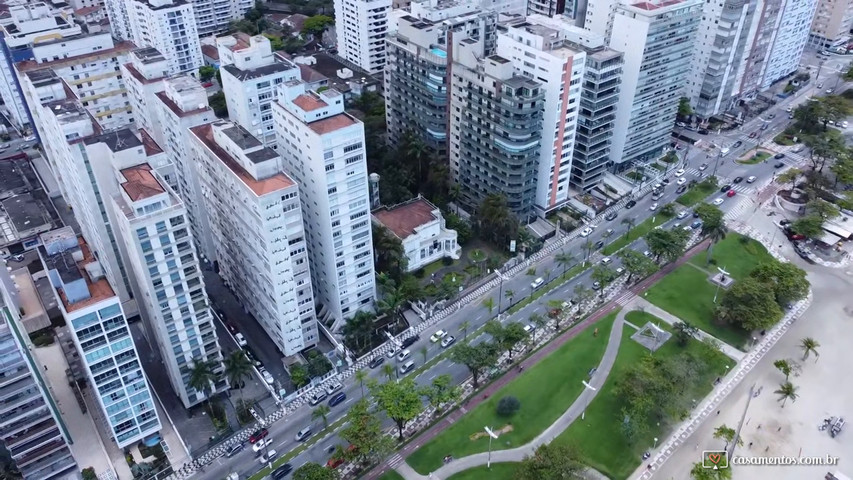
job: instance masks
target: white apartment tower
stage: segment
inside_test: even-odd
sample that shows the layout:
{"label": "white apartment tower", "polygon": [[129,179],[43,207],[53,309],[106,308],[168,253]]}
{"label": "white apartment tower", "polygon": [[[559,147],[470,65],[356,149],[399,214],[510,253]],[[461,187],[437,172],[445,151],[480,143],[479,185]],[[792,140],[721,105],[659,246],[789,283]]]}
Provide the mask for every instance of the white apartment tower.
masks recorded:
{"label": "white apartment tower", "polygon": [[170,73],[196,72],[204,63],[201,52],[198,30],[192,4],[179,0],[125,0],[125,10],[128,16],[133,42],[140,47],[152,47],[162,54],[169,63]]}
{"label": "white apartment tower", "polygon": [[531,15],[524,21],[507,23],[500,29],[497,45],[497,54],[512,62],[517,73],[541,84],[544,100],[541,143],[536,178],[535,211],[539,215],[559,207],[569,199],[569,185],[581,93],[581,83],[585,68],[586,52],[568,42],[568,32],[573,26],[568,19],[556,18],[552,19],[538,15]]}
{"label": "white apartment tower", "polygon": [[232,35],[220,37],[216,40],[219,53],[221,77],[230,119],[249,131],[266,145],[276,149],[275,135],[272,108],[279,86],[284,82],[300,78],[300,70],[297,65],[287,60],[275,58],[269,40],[262,35],[249,36],[242,32]]}
{"label": "white apartment tower", "polygon": [[816,47],[825,49],[840,45],[850,40],[850,31],[853,26],[853,1],[847,0],[818,0],[815,14],[811,26],[809,42]]}
{"label": "white apartment tower", "polygon": [[[198,36],[209,36],[227,30],[231,21],[241,19],[244,15],[254,4],[251,0],[174,0],[175,4],[185,4],[191,7]],[[135,8],[133,4],[136,0],[104,0],[103,4],[106,8],[113,35],[122,40],[130,40],[135,38],[132,15]],[[158,8],[155,3],[165,0],[155,0],[148,5],[155,5],[147,8]]]}
{"label": "white apartment tower", "polygon": [[333,88],[319,93],[305,90],[305,83],[293,81],[284,84],[273,107],[279,146],[285,170],[301,187],[303,214],[307,233],[312,277],[316,297],[322,305],[318,318],[332,331],[337,333],[346,320],[360,310],[372,310],[376,296],[373,248],[371,234],[371,221],[363,123],[344,112],[343,96]]}
{"label": "white apartment tower", "polygon": [[587,0],[584,18],[583,27],[588,30],[604,36],[609,41],[613,28],[614,20],[617,6],[624,2],[620,0]]}
{"label": "white apartment tower", "polygon": [[370,73],[377,73],[383,70],[386,62],[385,37],[389,27],[392,0],[334,0],[335,14],[335,26],[339,55],[344,59],[356,65]]}
{"label": "white apartment tower", "polygon": [[767,89],[774,83],[798,69],[804,48],[809,38],[810,29],[817,5],[817,0],[786,0],[776,25],[772,47],[767,60],[762,89]]}
{"label": "white apartment tower", "polygon": [[[171,164],[161,148],[145,130],[122,129],[88,138],[84,141],[89,158],[102,159],[95,172],[102,191],[110,191],[107,201],[122,246],[125,264],[132,270],[137,297],[145,312],[143,316],[148,334],[153,334],[150,343],[158,346],[172,387],[186,408],[200,403],[210,394],[225,390],[228,386],[222,370],[222,357],[213,323],[200,266],[184,205],[160,172],[172,172]],[[198,391],[189,386],[190,371],[197,360],[211,363],[217,378],[211,385],[209,391]]]}
{"label": "white apartment tower", "polygon": [[244,306],[260,323],[284,356],[291,356],[319,342],[316,322],[310,270],[298,186],[289,176],[280,172],[278,153],[264,146],[244,128],[230,122],[218,121],[190,128],[192,161],[198,164],[201,193],[207,205],[216,258],[220,274],[231,287]]}
{"label": "white apartment tower", "polygon": [[205,203],[201,194],[198,176],[198,164],[192,160],[189,128],[209,123],[216,118],[208,105],[207,95],[204,88],[196,79],[187,75],[181,75],[163,81],[164,90],[155,94],[155,100],[151,106],[152,116],[157,119],[153,133],[158,143],[162,145],[169,160],[174,166],[177,179],[177,190],[187,210],[193,237],[203,259],[214,259],[214,251]]}
{"label": "white apartment tower", "polygon": [[118,448],[130,446],[156,434],[161,428],[150,387],[141,366],[136,348],[120,303],[104,273],[100,263],[82,238],[77,238],[70,226],[40,235],[42,243],[39,251],[57,298],[57,303],[69,327],[90,383],[90,391],[95,395]]}
{"label": "white apartment tower", "polygon": [[169,63],[161,53],[152,47],[144,47],[130,51],[129,62],[121,66],[125,83],[133,108],[136,126],[153,133],[158,119],[153,116],[151,106],[154,102],[155,94],[163,90],[163,79],[169,75],[170,69]]}
{"label": "white apartment tower", "polygon": [[658,2],[647,2],[617,6],[610,43],[611,49],[624,52],[623,80],[614,128],[615,133],[611,156],[615,170],[622,170],[636,163],[643,164],[655,159],[670,142],[670,135],[680,98],[685,94],[684,85],[689,75],[694,41],[702,10],[702,0],[665,0]]}

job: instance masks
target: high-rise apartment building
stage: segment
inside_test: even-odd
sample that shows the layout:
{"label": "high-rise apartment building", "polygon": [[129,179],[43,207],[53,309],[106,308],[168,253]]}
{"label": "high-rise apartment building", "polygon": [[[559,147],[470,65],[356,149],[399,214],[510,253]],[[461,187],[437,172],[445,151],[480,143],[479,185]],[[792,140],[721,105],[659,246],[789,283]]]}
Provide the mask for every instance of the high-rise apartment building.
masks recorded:
{"label": "high-rise apartment building", "polygon": [[57,303],[68,325],[86,372],[93,393],[96,397],[116,444],[120,448],[135,444],[159,432],[161,426],[149,385],[141,366],[138,354],[119,300],[104,275],[103,268],[83,239],[77,238],[70,226],[41,235],[42,244],[39,251],[57,298]]}
{"label": "high-rise apartment building", "polygon": [[850,40],[851,36],[850,30],[853,25],[853,1],[847,0],[818,0],[815,14],[811,26],[809,42],[817,48],[829,48],[840,45]]}
{"label": "high-rise apartment building", "polygon": [[[254,4],[251,0],[188,0],[184,1],[174,0],[175,4],[182,3],[191,6],[198,36],[208,36],[227,30],[231,21],[241,19]],[[144,0],[104,0],[113,35],[122,40],[134,40],[133,22],[132,18],[135,2],[142,1],[150,5],[149,9],[170,8],[166,6],[158,6],[156,2],[165,0],[155,0],[150,3]],[[177,28],[188,32],[183,26]],[[173,16],[169,20],[177,20],[177,17]],[[160,49],[157,45],[146,45],[151,46]]]}
{"label": "high-rise apartment building", "polygon": [[644,163],[656,159],[668,145],[680,98],[685,94],[684,87],[690,71],[693,45],[702,11],[702,0],[668,0],[660,2],[646,2],[617,6],[610,43],[612,49],[625,52],[622,84],[615,123],[611,158],[615,162],[614,169],[622,170],[636,163]]}
{"label": "high-rise apartment building", "polygon": [[563,15],[572,20],[574,25],[578,27],[582,27],[584,26],[587,9],[587,4],[588,0],[565,0]]}
{"label": "high-rise apartment building", "polygon": [[338,52],[343,59],[352,63],[370,73],[378,73],[384,69],[386,62],[386,54],[385,37],[389,28],[392,0],[334,0],[335,14],[335,24]]}
{"label": "high-rise apartment building", "polygon": [[760,11],[763,2],[759,0],[725,0],[721,2],[710,2],[703,5],[702,18],[700,22],[694,47],[689,80],[686,86],[686,95],[695,114],[702,118],[708,118],[713,115],[730,109],[740,97],[742,80],[759,29]]}
{"label": "high-rise apartment building", "polygon": [[280,159],[276,151],[264,146],[244,128],[230,122],[219,121],[191,128],[192,160],[197,163],[202,196],[206,201],[219,273],[231,287],[244,306],[258,321],[285,357],[293,355],[319,342],[317,329],[309,263],[298,186],[290,177],[280,171]]}
{"label": "high-rise apartment building", "polygon": [[[200,266],[184,205],[163,175],[174,175],[174,169],[162,149],[145,130],[121,129],[84,139],[87,157],[100,159],[94,172],[102,191],[110,196],[105,200],[124,256],[124,264],[132,271],[136,294],[152,345],[157,345],[171,386],[186,408],[202,402],[210,395],[227,389],[228,385],[222,370],[222,357],[211,314]],[[216,377],[207,391],[198,391],[189,385],[191,369],[199,361],[209,362]]]}
{"label": "high-rise apartment building", "polygon": [[389,141],[397,143],[408,133],[416,135],[425,145],[443,159],[448,153],[448,53],[451,45],[463,38],[484,38],[485,43],[484,50],[489,53],[495,49],[497,15],[489,12],[479,13],[477,3],[456,4],[426,9],[424,3],[413,3],[410,8],[416,11],[397,18],[397,30],[387,39],[388,61],[384,74],[386,109],[386,119]]}
{"label": "high-rise apartment building", "polygon": [[129,62],[121,66],[127,92],[133,107],[135,122],[138,127],[150,132],[153,132],[158,120],[152,113],[151,106],[154,102],[155,94],[164,88],[163,81],[170,73],[169,62],[161,53],[152,47],[144,47],[130,51]]}
{"label": "high-rise apartment building", "polygon": [[300,78],[300,68],[295,64],[285,59],[275,58],[268,38],[260,35],[250,37],[243,32],[217,38],[216,42],[219,52],[220,72],[230,120],[245,128],[266,145],[276,149],[276,144],[272,108],[279,86],[284,82]]}
{"label": "high-rise apartment building", "polygon": [[741,99],[752,99],[763,89],[764,72],[773,46],[778,18],[784,8],[785,0],[759,0],[753,22],[754,33],[751,33],[752,43],[746,55],[739,86],[739,94]]}
{"label": "high-rise apartment building", "polygon": [[192,160],[189,128],[209,123],[215,119],[213,112],[209,107],[205,89],[195,78],[185,75],[169,78],[163,82],[164,90],[155,94],[155,101],[151,106],[152,114],[157,120],[153,133],[159,144],[162,145],[169,161],[174,165],[178,186],[177,190],[187,210],[192,234],[200,254],[210,260],[215,259],[213,246],[205,203],[201,193],[198,177],[198,164]]}
{"label": "high-rise apartment building", "polygon": [[138,47],[153,47],[167,59],[171,73],[196,72],[204,63],[202,56],[199,38],[199,30],[196,23],[193,4],[178,0],[125,0],[125,11],[129,19],[131,38]]}
{"label": "high-rise apartment building", "polygon": [[786,0],[774,32],[773,46],[769,54],[766,64],[762,89],[768,89],[773,83],[798,70],[804,48],[809,38],[809,34],[818,0]]}
{"label": "high-rise apartment building", "polygon": [[563,14],[566,8],[566,0],[529,0],[527,8],[527,13],[531,15],[536,14],[551,17]]}
{"label": "high-rise apartment building", "polygon": [[499,27],[497,54],[512,62],[517,73],[540,83],[544,99],[541,144],[536,175],[536,191],[534,206],[536,214],[541,215],[563,205],[569,198],[569,185],[581,95],[581,85],[585,68],[586,52],[569,41],[568,32],[574,27],[568,19],[560,18],[553,19],[533,14],[526,19],[511,21]]}
{"label": "high-rise apartment building", "polygon": [[[586,29],[604,36],[609,41],[612,31],[617,7],[623,1],[619,0],[587,0],[583,26]],[[647,2],[653,5],[656,2]]]}
{"label": "high-rise apartment building", "polygon": [[285,172],[299,184],[315,295],[322,305],[317,316],[331,331],[338,331],[345,321],[358,311],[372,309],[376,296],[369,196],[363,124],[345,112],[343,97],[338,91],[331,89],[319,93],[305,90],[304,83],[293,81],[284,84],[273,107],[279,146]]}
{"label": "high-rise apartment building", "polygon": [[24,480],[53,480],[77,478],[78,467],[68,445],[69,435],[54,401],[28,348],[25,331],[19,323],[19,309],[13,294],[13,286],[0,281],[0,420],[0,442]]}

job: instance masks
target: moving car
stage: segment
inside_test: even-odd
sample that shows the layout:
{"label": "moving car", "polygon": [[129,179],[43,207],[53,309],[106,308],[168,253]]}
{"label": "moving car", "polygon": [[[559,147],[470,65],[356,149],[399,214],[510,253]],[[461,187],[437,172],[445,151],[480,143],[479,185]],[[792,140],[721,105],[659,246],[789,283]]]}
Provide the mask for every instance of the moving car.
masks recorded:
{"label": "moving car", "polygon": [[401,344],[402,348],[408,348],[420,339],[419,335],[414,335],[412,336],[407,338],[402,341]]}
{"label": "moving car", "polygon": [[368,366],[372,369],[378,368],[380,366],[384,363],[384,358],[381,356],[376,356],[369,362]]}
{"label": "moving car", "polygon": [[272,442],[273,442],[272,438],[265,438],[257,441],[253,444],[252,448],[254,452],[258,452],[267,447],[271,446]]}
{"label": "moving car", "polygon": [[688,216],[689,214],[690,213],[686,210],[681,210],[683,211],[679,212],[676,218],[678,219],[682,219]]}
{"label": "moving car", "polygon": [[544,278],[540,277],[534,280],[531,284],[531,288],[534,290],[538,289],[540,287],[544,284]]}
{"label": "moving car", "polygon": [[297,432],[295,436],[295,440],[298,442],[301,442],[305,440],[312,435],[312,430],[310,426],[307,427],[305,427]]}
{"label": "moving car", "polygon": [[731,190],[729,190],[726,195],[728,196],[726,197],[732,197],[736,195],[736,191],[733,189]]}
{"label": "moving car", "polygon": [[755,176],[750,176],[746,179],[747,183],[752,183],[756,181],[757,177]]}
{"label": "moving car", "polygon": [[442,348],[446,348],[453,344],[455,341],[455,337],[453,336],[448,336],[441,340],[441,346]]}
{"label": "moving car", "polygon": [[841,127],[844,128],[848,128],[848,121],[845,120],[841,122]]}
{"label": "moving car", "polygon": [[430,342],[434,343],[438,342],[442,339],[448,335],[448,332],[442,329],[441,329],[437,331],[430,337]]}
{"label": "moving car", "polygon": [[607,265],[612,262],[612,259],[609,257],[603,257],[601,260],[601,264],[603,265]]}
{"label": "moving car", "polygon": [[697,132],[702,135],[706,135],[710,133],[711,132],[707,129],[702,128],[704,129],[699,129]]}
{"label": "moving car", "polygon": [[235,334],[235,338],[237,343],[241,348],[247,346],[247,342],[243,334],[239,332]]}
{"label": "moving car", "polygon": [[605,220],[610,221],[614,220],[617,216],[617,213],[614,211],[612,211],[605,216]]}
{"label": "moving car", "polygon": [[676,191],[677,194],[680,194],[686,191],[687,190],[687,186],[685,185],[681,185]]}
{"label": "moving car", "polygon": [[582,237],[586,237],[590,235],[592,232],[592,228],[588,227],[586,227],[580,232],[580,236]]}
{"label": "moving car", "polygon": [[399,372],[402,376],[414,369],[415,365],[414,361],[409,361],[399,367]]}
{"label": "moving car", "polygon": [[734,149],[738,148],[738,147],[742,146],[742,141],[738,140],[733,144],[731,148]]}
{"label": "moving car", "polygon": [[269,432],[266,428],[263,428],[251,434],[249,438],[249,442],[253,444],[260,440],[265,438],[267,437]]}
{"label": "moving car", "polygon": [[273,449],[270,449],[259,457],[259,461],[260,463],[265,464],[272,462],[277,456],[277,451]]}
{"label": "moving car", "polygon": [[769,125],[767,124],[765,124],[761,126],[760,129],[761,130],[763,131],[768,129],[769,127]]}
{"label": "moving car", "polygon": [[536,326],[532,324],[528,324],[523,327],[524,332],[528,334],[528,335],[532,335],[536,328]]}
{"label": "moving car", "polygon": [[708,168],[708,164],[706,163],[702,163],[698,168],[699,171],[703,171],[707,169]]}
{"label": "moving car", "polygon": [[411,356],[411,353],[409,349],[406,349],[402,351],[397,355],[397,359],[400,363],[401,362],[407,359]]}
{"label": "moving car", "polygon": [[703,222],[699,220],[695,221],[690,225],[690,228],[695,229],[693,230],[698,229],[702,226]]}
{"label": "moving car", "polygon": [[683,174],[684,176],[685,170],[684,169],[679,169],[674,172],[674,176],[679,177],[681,177]]}
{"label": "moving car", "polygon": [[781,168],[785,166],[785,163],[781,161],[778,162],[774,164],[774,168]]}
{"label": "moving car", "polygon": [[652,211],[655,211],[658,207],[658,203],[654,203],[650,206],[650,210]]}
{"label": "moving car", "polygon": [[717,206],[721,205],[724,201],[724,198],[721,197],[716,199],[711,203],[716,206]]}
{"label": "moving car", "polygon": [[293,469],[292,465],[288,463],[285,463],[272,472],[272,478],[275,480],[280,480],[286,477]]}
{"label": "moving car", "polygon": [[630,200],[626,203],[625,208],[628,209],[629,209],[635,206],[637,202],[634,200]]}
{"label": "moving car", "polygon": [[343,392],[339,392],[330,398],[328,405],[330,407],[334,407],[344,402],[347,398],[345,393]]}
{"label": "moving car", "polygon": [[776,153],[778,154],[774,155],[774,159],[780,159],[785,158],[785,154],[783,153]]}
{"label": "moving car", "polygon": [[730,190],[731,190],[732,186],[729,184],[723,184],[725,185],[721,186],[720,191],[724,193]]}
{"label": "moving car", "polygon": [[748,137],[751,138],[753,138],[757,137],[758,133],[756,132],[751,132]]}
{"label": "moving car", "polygon": [[596,249],[600,249],[603,248],[604,244],[604,240],[600,240],[594,244],[594,248]]}
{"label": "moving car", "polygon": [[687,179],[683,177],[680,177],[676,182],[677,185],[682,185],[686,183],[687,181]]}
{"label": "moving car", "polygon": [[743,181],[743,177],[739,176],[733,179],[733,183],[738,184],[742,182]]}

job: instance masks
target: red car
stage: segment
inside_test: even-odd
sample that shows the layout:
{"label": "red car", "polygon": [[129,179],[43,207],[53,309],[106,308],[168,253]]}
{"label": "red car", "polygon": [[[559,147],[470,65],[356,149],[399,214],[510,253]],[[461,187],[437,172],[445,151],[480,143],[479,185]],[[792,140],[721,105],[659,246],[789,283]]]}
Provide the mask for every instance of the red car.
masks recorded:
{"label": "red car", "polygon": [[257,431],[250,435],[249,439],[250,443],[254,444],[255,443],[260,440],[268,436],[268,432],[269,433],[267,429],[263,428],[263,429]]}
{"label": "red car", "polygon": [[726,195],[728,196],[726,197],[732,197],[736,195],[736,191],[733,189],[729,190]]}

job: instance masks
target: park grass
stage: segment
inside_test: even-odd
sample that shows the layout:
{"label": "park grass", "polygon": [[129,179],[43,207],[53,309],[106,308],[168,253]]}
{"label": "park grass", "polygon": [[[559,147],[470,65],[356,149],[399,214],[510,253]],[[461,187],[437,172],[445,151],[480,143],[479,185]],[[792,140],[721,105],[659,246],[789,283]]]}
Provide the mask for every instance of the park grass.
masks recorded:
{"label": "park grass", "polygon": [[604,246],[602,250],[602,254],[607,255],[611,255],[617,252],[635,240],[646,235],[655,227],[664,223],[673,217],[657,212],[654,216],[633,227],[627,234],[621,236],[609,244]]}
{"label": "park grass", "polygon": [[655,325],[661,326],[661,325],[666,323],[663,320],[656,316],[647,312],[638,310],[632,310],[634,311],[627,312],[625,316],[625,320],[641,329],[646,323],[650,322]]}
{"label": "park grass", "polygon": [[748,165],[752,165],[760,163],[771,157],[770,153],[763,151],[757,151],[754,155],[747,157],[743,157],[736,160],[738,164]]}
{"label": "park grass", "polygon": [[391,470],[387,472],[380,476],[378,480],[404,480],[404,477],[398,473],[394,470]]}
{"label": "park grass", "polygon": [[717,187],[705,182],[700,182],[689,189],[676,200],[676,202],[687,207],[691,207],[708,197],[712,193],[716,191]]}
{"label": "park grass", "polygon": [[[425,475],[441,467],[444,456],[449,455],[459,458],[488,450],[488,437],[472,441],[470,435],[482,432],[484,426],[499,429],[510,423],[515,427],[513,431],[502,434],[499,441],[491,443],[493,451],[518,447],[531,441],[565,412],[583,390],[582,380],[587,378],[589,370],[598,366],[606,348],[609,333],[618,311],[614,311],[595,324],[600,333],[594,338],[591,328],[567,343],[506,385],[498,392],[469,412],[449,428],[414,452],[407,460],[412,468]],[[520,402],[522,408],[510,419],[499,417],[496,413],[497,401],[506,396],[515,396]]]}
{"label": "park grass", "polygon": [[716,272],[714,264],[728,271],[732,277],[738,280],[745,278],[757,265],[774,260],[766,248],[758,241],[734,232],[729,232],[725,239],[714,245],[712,249],[712,265],[707,265],[707,254],[700,253],[691,258],[689,262],[696,266]]}
{"label": "park grass", "polygon": [[[664,424],[652,429],[642,438],[632,444],[627,441],[622,431],[622,412],[624,405],[616,394],[616,383],[630,368],[649,354],[647,349],[629,338],[636,331],[626,325],[623,331],[622,342],[614,365],[602,389],[587,408],[584,420],[577,419],[554,441],[577,446],[583,454],[585,463],[612,479],[626,479],[641,463],[641,454],[651,448],[655,438],[659,439],[659,444],[666,439],[673,425]],[[735,363],[719,351],[708,364],[708,369],[698,373],[699,379],[697,386],[689,391],[686,398],[696,399],[697,402],[711,391],[714,379],[724,374],[727,366],[732,367]],[[679,346],[671,339],[653,354],[658,358],[675,356],[685,348],[689,349],[706,348],[697,340],[691,340],[687,347]],[[661,328],[671,332],[670,326],[661,321]]]}
{"label": "park grass", "polygon": [[469,469],[448,477],[448,480],[512,480],[518,467],[517,463],[509,462],[511,463],[493,463],[490,468],[486,468],[486,466],[482,466]]}
{"label": "park grass", "polygon": [[790,146],[795,144],[792,136],[785,132],[783,132],[776,136],[773,141],[779,145],[786,146]]}

